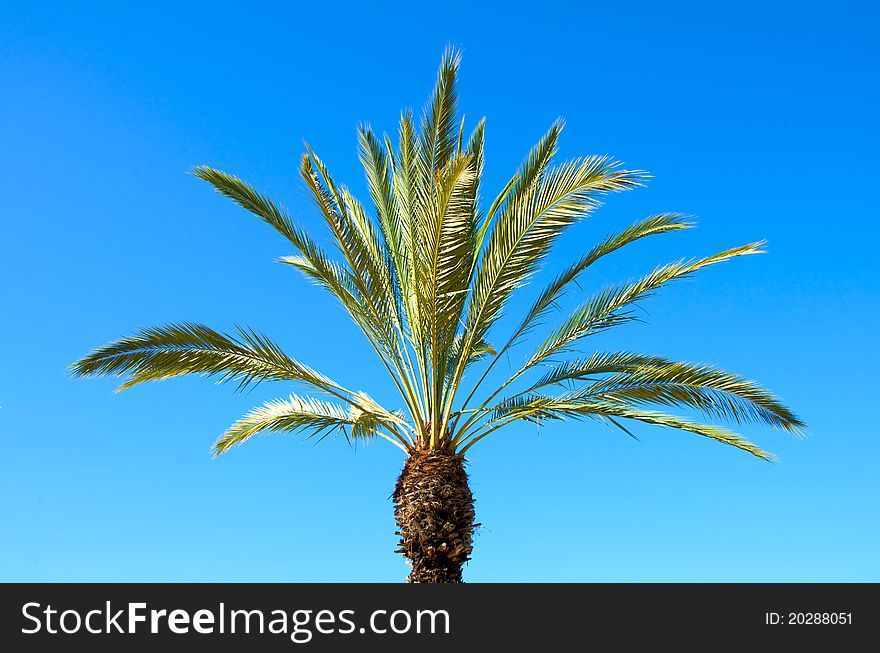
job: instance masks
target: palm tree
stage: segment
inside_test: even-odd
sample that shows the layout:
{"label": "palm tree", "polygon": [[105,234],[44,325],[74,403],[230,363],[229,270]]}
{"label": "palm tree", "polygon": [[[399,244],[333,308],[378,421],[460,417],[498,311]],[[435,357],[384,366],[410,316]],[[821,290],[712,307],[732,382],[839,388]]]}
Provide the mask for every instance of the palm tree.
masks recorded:
{"label": "palm tree", "polygon": [[475,509],[465,467],[466,454],[480,441],[519,419],[538,424],[568,418],[590,418],[627,432],[626,422],[636,421],[692,432],[769,460],[773,456],[732,431],[650,409],[657,406],[684,407],[711,419],[741,423],[754,420],[798,435],[804,424],[772,394],[747,379],[709,365],[673,361],[661,356],[624,351],[581,353],[587,337],[636,319],[633,307],[664,285],[724,260],[763,252],[759,241],[706,257],[661,265],[642,278],[603,289],[587,299],[533,345],[514,373],[493,388],[484,387],[495,364],[528,339],[598,260],[640,239],[694,226],[684,215],[657,213],[605,238],[559,273],[538,295],[507,339],[496,339],[495,328],[515,293],[535,274],[560,236],[572,225],[595,211],[603,194],[639,187],[645,176],[601,155],[553,163],[563,123],[555,122],[488,207],[481,204],[485,122],[480,121],[466,139],[457,112],[458,53],[450,48],[443,56],[435,88],[417,128],[411,111],[402,113],[397,148],[364,125],[359,130],[359,156],[365,170],[375,215],[336,182],[311,148],[302,156],[300,174],[342,257],[333,258],[278,205],[241,179],[209,167],[196,167],[194,174],[280,232],[292,245],[293,254],[280,259],[332,294],[363,332],[399,392],[403,410],[386,409],[364,392],[351,390],[283,352],[270,338],[246,327],[228,335],[199,324],[184,323],[148,328],[95,350],[70,368],[75,376],[124,376],[123,389],[148,381],[193,374],[237,381],[240,388],[263,381],[291,381],[323,398],[296,394],[256,407],[228,429],[212,447],[217,455],[261,432],[303,432],[310,437],[342,432],[348,440],[383,438],[407,456],[393,494],[401,553],[412,563],[411,582],[461,582],[463,565],[471,556]]}

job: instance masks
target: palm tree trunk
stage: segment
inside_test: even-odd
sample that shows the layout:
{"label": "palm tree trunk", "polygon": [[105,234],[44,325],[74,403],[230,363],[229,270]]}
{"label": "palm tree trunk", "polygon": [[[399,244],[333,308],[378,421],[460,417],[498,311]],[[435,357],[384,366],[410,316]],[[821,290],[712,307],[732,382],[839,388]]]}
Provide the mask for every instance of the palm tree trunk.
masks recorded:
{"label": "palm tree trunk", "polygon": [[462,457],[445,451],[428,449],[415,451],[407,458],[393,494],[400,547],[397,551],[410,560],[413,569],[406,581],[414,583],[462,583],[462,565],[470,558],[474,526],[474,503]]}

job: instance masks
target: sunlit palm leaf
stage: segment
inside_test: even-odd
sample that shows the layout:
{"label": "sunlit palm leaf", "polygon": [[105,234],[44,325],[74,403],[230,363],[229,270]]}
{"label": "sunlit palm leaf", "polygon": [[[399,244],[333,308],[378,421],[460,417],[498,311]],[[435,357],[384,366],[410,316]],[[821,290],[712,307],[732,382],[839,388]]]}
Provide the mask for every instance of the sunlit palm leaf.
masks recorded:
{"label": "sunlit palm leaf", "polygon": [[738,375],[707,365],[672,361],[663,357],[625,352],[598,352],[585,359],[567,361],[555,366],[538,381],[516,397],[527,395],[554,385],[570,388],[572,397],[635,405],[650,404],[691,407],[710,417],[729,420],[735,423],[760,422],[797,434],[804,428],[804,423],[772,394],[757,384]]}
{"label": "sunlit palm leaf", "polygon": [[446,170],[439,174],[435,186],[436,191],[428,214],[422,223],[419,236],[422,246],[417,253],[417,294],[421,304],[420,311],[423,321],[422,331],[430,335],[433,352],[439,353],[447,351],[457,328],[469,277],[467,267],[460,264],[464,260],[470,260],[474,246],[472,220],[474,208],[472,190],[474,171],[472,157],[461,155],[451,160]]}
{"label": "sunlit palm leaf", "polygon": [[393,175],[393,154],[389,146],[385,149],[369,128],[361,127],[358,131],[360,160],[365,170],[370,194],[375,205],[380,229],[386,250],[390,259],[390,274],[399,323],[404,325],[402,284],[409,279],[409,249],[407,236],[396,199]]}
{"label": "sunlit palm leaf", "polygon": [[739,449],[764,460],[773,461],[776,457],[735,432],[720,427],[698,423],[678,417],[652,411],[643,411],[619,405],[607,404],[597,404],[587,409],[589,414],[604,417],[623,418],[657,426],[667,427],[696,434]]}
{"label": "sunlit palm leaf", "polygon": [[367,439],[377,436],[382,437],[381,428],[392,429],[395,424],[382,415],[359,407],[351,407],[347,410],[339,405],[309,397],[292,395],[286,400],[273,400],[253,409],[224,433],[214,445],[214,454],[218,455],[260,433],[305,431],[311,437],[318,435],[326,436],[335,432],[343,432],[354,438]]}
{"label": "sunlit palm leaf", "polygon": [[761,253],[763,242],[758,242],[734,248],[712,256],[691,261],[682,261],[658,267],[648,275],[636,281],[609,288],[595,295],[580,307],[559,327],[550,334],[524,365],[524,369],[530,368],[568,349],[570,345],[585,337],[628,321],[632,319],[631,308],[634,303],[646,298],[666,283],[678,279],[686,278],[701,268],[739,256]]}
{"label": "sunlit palm leaf", "polygon": [[519,398],[499,407],[487,431],[471,439],[461,450],[465,451],[476,442],[501,426],[520,420],[539,422],[568,418],[589,417],[608,419],[627,419],[654,425],[668,427],[697,434],[740,449],[765,460],[773,460],[774,456],[760,448],[738,434],[720,427],[698,423],[686,419],[657,412],[644,410],[622,403],[617,403],[585,398],[572,393],[556,397],[534,395]]}
{"label": "sunlit palm leaf", "polygon": [[665,213],[649,217],[636,223],[619,233],[610,235],[555,278],[540,294],[511,338],[508,346],[512,345],[532,328],[538,324],[540,319],[554,306],[571,284],[576,283],[577,279],[591,266],[603,257],[629,244],[646,237],[657,234],[691,228],[693,224],[683,214]]}
{"label": "sunlit palm leaf", "polygon": [[693,407],[711,418],[728,420],[734,423],[760,422],[797,434],[805,426],[799,419],[773,395],[753,382],[735,374],[707,365],[667,361],[650,363],[619,372],[603,380],[594,382],[579,391],[585,396],[593,396],[609,402],[623,402],[631,405],[652,404]]}
{"label": "sunlit palm leaf", "polygon": [[210,376],[220,376],[222,381],[235,380],[242,386],[262,381],[273,380],[297,381],[324,391],[336,390],[340,387],[322,374],[290,358],[274,343],[266,337],[250,329],[239,328],[237,336],[228,336],[200,324],[182,323],[144,329],[132,336],[115,341],[97,349],[70,367],[75,376],[106,376],[129,377],[119,389],[125,389],[144,382],[191,374]]}
{"label": "sunlit palm leaf", "polygon": [[442,59],[434,92],[425,110],[421,127],[421,144],[420,153],[426,182],[430,183],[430,178],[437,172],[443,169],[455,152],[458,141],[457,91],[456,80],[460,63],[460,55],[454,48],[447,48]]}
{"label": "sunlit palm leaf", "polygon": [[210,183],[218,191],[272,226],[289,240],[299,253],[291,257],[286,257],[281,261],[292,264],[337,298],[369,337],[374,337],[375,326],[369,324],[351,272],[331,260],[309,235],[292,221],[285,209],[277,205],[251,185],[234,176],[206,166],[199,166],[194,171],[194,175]]}

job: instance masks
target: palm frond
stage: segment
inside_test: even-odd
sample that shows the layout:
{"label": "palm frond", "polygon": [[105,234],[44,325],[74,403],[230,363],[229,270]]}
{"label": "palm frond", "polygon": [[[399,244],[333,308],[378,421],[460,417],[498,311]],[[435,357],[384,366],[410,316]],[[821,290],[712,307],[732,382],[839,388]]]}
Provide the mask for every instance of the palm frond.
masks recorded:
{"label": "palm frond", "polygon": [[690,228],[694,226],[684,215],[675,213],[661,213],[635,223],[621,232],[610,235],[556,277],[540,294],[502,351],[512,346],[524,335],[537,325],[542,317],[554,306],[571,284],[576,283],[578,278],[590,267],[603,257],[633,242],[652,235]]}
{"label": "palm frond", "polygon": [[428,179],[436,173],[444,168],[455,152],[458,141],[457,93],[456,80],[461,59],[460,54],[455,48],[450,47],[445,50],[442,58],[434,91],[425,109],[420,131],[422,135],[420,151],[424,173]]}
{"label": "palm frond", "polygon": [[481,225],[488,225],[480,210],[480,199],[481,185],[484,163],[485,131],[485,119],[481,119],[471,134],[464,152],[466,155],[470,156],[473,162],[473,174],[469,186],[469,201],[473,208],[471,218],[471,254],[470,269],[467,276],[467,286],[469,287],[478,262],[483,240],[485,234]]}
{"label": "palm frond", "polygon": [[368,218],[362,208],[346,190],[338,188],[321,160],[310,150],[302,159],[300,173],[312,195],[314,203],[325,220],[352,272],[352,277],[362,297],[368,301],[380,323],[389,324],[394,314],[391,273],[388,267],[388,255],[372,221]]}
{"label": "palm frond", "polygon": [[193,174],[199,178],[209,182],[220,194],[224,195],[272,226],[296,248],[299,254],[283,258],[282,262],[290,264],[299,269],[320,286],[335,296],[370,338],[374,330],[366,323],[361,300],[358,296],[351,272],[329,258],[308,233],[294,223],[285,209],[272,202],[266,195],[235,176],[206,166],[196,167]]}
{"label": "palm frond", "polygon": [[646,364],[632,367],[586,386],[579,391],[584,397],[595,397],[603,401],[633,405],[654,404],[691,407],[711,418],[727,420],[736,424],[759,422],[797,434],[805,427],[804,423],[772,394],[752,381],[709,365],[667,361],[651,361]]}
{"label": "palm frond", "polygon": [[286,210],[282,207],[278,206],[262,192],[235,176],[207,166],[199,166],[193,169],[194,176],[210,183],[216,191],[233,201],[273,227],[293,244],[296,249],[304,253],[312,250],[315,246],[307,233],[294,224]]}
{"label": "palm frond", "polygon": [[[469,338],[462,352],[458,372],[453,378],[453,383],[458,383],[471,356],[470,346],[486,338],[487,333],[501,314],[507,298],[531,276],[564,230],[586,215],[599,204],[598,196],[605,193],[626,190],[638,185],[644,173],[620,169],[619,163],[607,157],[590,157],[573,160],[548,170],[562,123],[558,122],[533,150],[517,175],[518,180],[509,193],[509,197],[491,234],[475,275],[465,328]],[[464,403],[469,402],[495,362],[516,338],[516,333],[511,341],[503,347],[471,391]]]}
{"label": "palm frond", "polygon": [[567,350],[570,345],[587,336],[631,320],[633,316],[628,310],[634,303],[646,298],[662,286],[671,281],[688,277],[701,268],[740,256],[762,253],[763,242],[757,242],[727,250],[712,256],[696,260],[676,262],[659,267],[641,279],[606,289],[596,294],[580,307],[542,342],[523,367],[523,370],[533,367],[553,356]]}
{"label": "palm frond", "polygon": [[541,389],[556,385],[570,388],[570,397],[636,405],[649,405],[654,404],[694,408],[710,418],[729,420],[734,423],[761,422],[797,435],[806,425],[771,393],[752,381],[710,365],[671,361],[665,357],[622,351],[618,352],[596,352],[587,358],[564,362],[554,366],[533,385],[513,397],[530,395]]}
{"label": "palm frond", "polygon": [[[399,130],[399,144],[396,161],[392,160],[393,168],[392,172],[394,192],[400,224],[400,237],[402,244],[402,254],[398,262],[398,280],[401,300],[413,341],[418,344],[425,341],[420,329],[422,321],[416,296],[416,285],[414,255],[417,229],[415,220],[420,194],[417,190],[419,183],[416,163],[418,155],[418,141],[411,112],[404,112],[401,116]],[[417,356],[421,354],[417,347]],[[418,364],[423,367],[421,360]]]}
{"label": "palm frond", "polygon": [[288,357],[278,345],[265,336],[247,328],[239,327],[237,336],[226,335],[202,325],[185,322],[144,329],[131,336],[110,343],[95,350],[71,366],[70,371],[75,377],[106,376],[128,377],[119,389],[126,389],[147,381],[165,379],[183,375],[196,374],[207,376],[220,376],[222,381],[237,380],[241,388],[262,381],[296,381],[326,392],[337,393],[343,388],[330,379],[309,367]]}
{"label": "palm frond", "polygon": [[577,359],[563,362],[554,366],[536,382],[524,392],[530,393],[542,388],[555,385],[568,385],[573,382],[587,380],[607,374],[636,371],[646,367],[665,365],[670,362],[663,357],[636,353],[627,351],[617,351],[613,352],[596,352],[585,359]]}
{"label": "palm frond", "polygon": [[390,154],[368,126],[360,126],[358,130],[358,152],[361,163],[365,171],[370,194],[377,211],[377,215],[388,247],[392,252],[401,250],[400,219],[394,191]]}
{"label": "palm frond", "polygon": [[[313,201],[336,239],[337,244],[348,265],[346,280],[354,290],[351,294],[358,302],[360,320],[368,325],[367,335],[377,346],[377,351],[385,361],[392,365],[397,362],[398,348],[398,335],[393,328],[398,313],[394,301],[395,294],[387,254],[380,241],[372,223],[347,191],[341,190],[336,186],[322,162],[311,151],[302,158],[300,173],[311,193]],[[300,266],[299,259],[283,259],[310,274],[311,270]]]}
{"label": "palm frond", "polygon": [[304,431],[311,437],[318,435],[326,436],[335,432],[344,432],[348,436],[360,439],[369,439],[380,436],[405,449],[400,443],[382,434],[381,428],[394,429],[394,423],[388,421],[383,415],[358,406],[351,407],[347,410],[339,405],[309,397],[292,395],[286,400],[273,400],[255,408],[234,424],[218,439],[213,448],[216,456],[260,433]]}
{"label": "palm frond", "polygon": [[611,417],[627,419],[653,425],[665,427],[696,434],[742,450],[752,455],[767,461],[776,461],[776,456],[764,450],[739,434],[727,429],[711,425],[702,424],[674,416],[652,411],[637,410],[627,406],[608,404],[596,404],[588,409],[589,414],[604,417]]}
{"label": "palm frond", "polygon": [[465,452],[477,442],[501,427],[518,420],[523,420],[537,423],[568,418],[626,419],[659,426],[663,426],[697,434],[740,449],[765,460],[775,460],[774,456],[735,432],[720,427],[698,423],[682,418],[653,411],[642,410],[627,404],[587,398],[574,392],[556,397],[550,397],[539,394],[520,397],[505,402],[498,407],[491,421],[481,433],[476,434],[467,441],[460,451]]}
{"label": "palm frond", "polygon": [[446,170],[439,174],[435,186],[436,190],[428,213],[420,223],[419,239],[421,246],[416,253],[416,291],[423,321],[422,332],[430,334],[432,351],[437,354],[447,351],[457,328],[467,289],[469,270],[461,262],[471,260],[474,245],[473,220],[474,210],[472,188],[474,174],[473,161],[469,155],[459,155],[451,160]]}
{"label": "palm frond", "polygon": [[[394,301],[400,313],[403,292],[402,286],[408,278],[408,262],[409,250],[407,236],[400,212],[394,187],[393,154],[390,144],[385,148],[367,126],[358,129],[359,145],[359,156],[366,173],[369,191],[376,209],[380,230],[385,248],[390,258],[390,271],[392,290],[395,296]],[[399,322],[404,323],[403,315],[398,317]]]}

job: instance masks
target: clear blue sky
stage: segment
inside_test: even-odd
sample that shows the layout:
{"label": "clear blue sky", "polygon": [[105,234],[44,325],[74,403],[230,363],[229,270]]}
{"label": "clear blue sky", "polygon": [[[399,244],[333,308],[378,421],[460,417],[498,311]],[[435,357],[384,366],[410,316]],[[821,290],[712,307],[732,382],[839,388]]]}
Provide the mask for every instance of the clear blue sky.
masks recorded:
{"label": "clear blue sky", "polygon": [[759,3],[715,8],[715,3],[553,3],[520,9],[505,3],[469,3],[431,14],[412,3],[325,3],[304,9],[257,1],[165,4],[5,3],[0,13],[0,291],[0,580],[400,581],[408,570],[396,553],[390,494],[402,461],[399,451],[382,443],[350,449],[342,439],[314,445],[295,436],[262,436],[214,461],[208,453],[212,440],[249,407],[290,389],[267,384],[245,394],[198,379],[168,381],[113,395],[113,381],[71,381],[65,366],[94,347],[146,325],[187,319],[224,329],[245,322],[275,337],[293,355],[391,404],[392,391],[370,349],[332,302],[274,259],[290,252],[278,235],[186,173],[196,164],[210,164],[248,179],[287,205],[304,226],[320,227],[296,180],[295,167],[305,139],[361,196],[365,186],[354,149],[358,121],[392,132],[402,106],[422,107],[445,43],[463,47],[462,105],[470,120],[488,118],[486,188],[499,190],[530,146],[558,115],[567,118],[561,155],[608,153],[655,176],[648,188],[613,197],[596,216],[569,232],[549,264],[551,271],[608,232],[654,212],[673,210],[697,215],[701,228],[636,246],[598,268],[590,287],[644,273],[658,263],[767,238],[770,255],[733,261],[678,284],[645,305],[648,321],[594,342],[713,363],[757,379],[793,405],[811,427],[806,441],[756,427],[744,431],[782,459],[771,465],[692,435],[638,428],[641,443],[589,423],[514,428],[474,448],[470,471],[482,528],[465,578],[472,581],[879,581],[880,575],[877,390],[880,271],[877,264],[878,14],[872,3]]}

